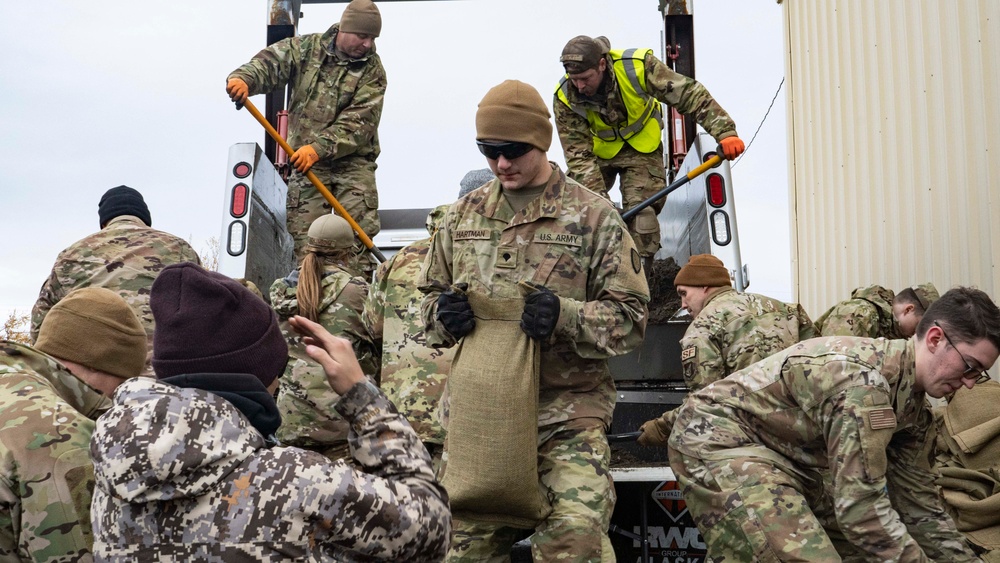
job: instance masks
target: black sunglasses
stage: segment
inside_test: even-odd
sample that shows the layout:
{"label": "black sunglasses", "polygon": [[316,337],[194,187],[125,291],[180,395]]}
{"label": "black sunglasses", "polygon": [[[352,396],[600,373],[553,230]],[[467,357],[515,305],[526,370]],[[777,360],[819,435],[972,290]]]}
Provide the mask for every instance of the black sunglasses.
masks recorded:
{"label": "black sunglasses", "polygon": [[499,141],[501,142],[487,141],[481,141],[477,140],[477,145],[481,153],[489,159],[494,160],[498,159],[501,155],[508,160],[512,160],[524,155],[534,147],[530,143]]}

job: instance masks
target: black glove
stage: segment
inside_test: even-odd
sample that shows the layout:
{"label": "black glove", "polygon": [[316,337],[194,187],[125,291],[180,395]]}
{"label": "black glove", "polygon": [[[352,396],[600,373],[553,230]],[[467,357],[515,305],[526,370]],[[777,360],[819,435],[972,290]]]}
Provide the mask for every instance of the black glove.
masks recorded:
{"label": "black glove", "polygon": [[460,291],[449,289],[439,295],[437,302],[437,319],[452,336],[457,340],[469,334],[475,328],[475,318],[467,295],[463,292],[468,289],[468,284],[461,283],[455,285]]}
{"label": "black glove", "polygon": [[525,296],[525,305],[520,326],[523,331],[531,338],[541,340],[548,338],[555,329],[560,311],[560,300],[552,291],[543,287],[541,287]]}

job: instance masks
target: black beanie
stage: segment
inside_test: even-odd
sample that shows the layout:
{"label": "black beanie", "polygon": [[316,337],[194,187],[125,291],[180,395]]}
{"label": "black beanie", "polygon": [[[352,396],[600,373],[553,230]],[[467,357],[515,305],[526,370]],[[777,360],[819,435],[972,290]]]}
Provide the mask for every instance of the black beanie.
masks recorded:
{"label": "black beanie", "polygon": [[267,388],[284,370],[288,357],[287,345],[279,329],[277,317],[269,305],[237,281],[219,273],[207,271],[194,263],[186,262],[165,267],[156,278],[151,288],[150,305],[155,322],[152,365],[158,378],[197,373],[234,373],[253,374]]}
{"label": "black beanie", "polygon": [[263,384],[254,376],[247,374],[227,374],[188,374],[162,378],[160,380],[178,387],[199,389],[213,393],[225,399],[237,408],[265,438],[272,437],[280,425],[281,421],[280,413],[274,399]]}
{"label": "black beanie", "polygon": [[146,225],[151,227],[151,218],[150,213],[141,193],[134,189],[127,186],[122,185],[110,189],[101,197],[99,204],[99,221],[102,228],[111,220],[121,215],[131,215],[140,218]]}

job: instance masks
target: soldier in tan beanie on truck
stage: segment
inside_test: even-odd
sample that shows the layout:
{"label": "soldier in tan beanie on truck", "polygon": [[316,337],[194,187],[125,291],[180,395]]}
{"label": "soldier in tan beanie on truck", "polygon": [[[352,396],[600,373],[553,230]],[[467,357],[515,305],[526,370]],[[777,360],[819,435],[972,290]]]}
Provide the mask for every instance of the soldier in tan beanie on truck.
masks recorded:
{"label": "soldier in tan beanie on truck", "polygon": [[522,530],[532,530],[532,552],[537,561],[599,561],[613,556],[607,532],[616,497],[609,477],[610,449],[606,435],[615,401],[615,391],[606,358],[635,349],[644,335],[649,294],[638,251],[611,202],[571,180],[546,157],[554,133],[546,105],[533,86],[509,79],[485,93],[476,113],[477,144],[496,178],[453,203],[432,241],[418,287],[425,293],[422,309],[428,344],[437,347],[459,346],[448,379],[446,458],[440,477],[450,496],[455,533],[447,561],[492,561],[505,559]]}
{"label": "soldier in tan beanie on truck", "polygon": [[0,342],[0,460],[0,506],[0,560],[53,561],[91,561],[92,537],[90,511],[94,474],[89,448],[96,420],[111,405],[108,396],[128,378],[136,377],[144,367],[147,347],[146,331],[124,298],[109,289],[92,287],[72,291],[49,310],[41,323],[34,349],[12,342]]}
{"label": "soldier in tan beanie on truck", "polygon": [[[296,257],[302,259],[310,225],[321,216],[332,212],[332,207],[304,175],[311,169],[370,238],[380,231],[378,196],[375,178],[376,160],[380,153],[378,130],[386,87],[386,74],[375,48],[375,39],[380,35],[382,22],[379,10],[371,0],[352,0],[345,8],[340,21],[324,32],[288,38],[270,45],[228,76],[226,90],[233,102],[242,103],[251,95],[267,93],[290,85],[288,143],[296,149],[289,159],[296,170],[289,179],[287,202],[287,228],[294,240]],[[357,268],[367,272],[374,269],[365,247],[356,240]]]}

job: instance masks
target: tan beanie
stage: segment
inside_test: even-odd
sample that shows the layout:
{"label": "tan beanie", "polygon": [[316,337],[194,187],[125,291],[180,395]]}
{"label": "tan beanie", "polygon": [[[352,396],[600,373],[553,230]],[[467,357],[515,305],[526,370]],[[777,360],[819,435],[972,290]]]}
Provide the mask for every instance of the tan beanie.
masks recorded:
{"label": "tan beanie", "polygon": [[369,35],[377,38],[380,34],[382,22],[379,10],[372,0],[352,0],[343,11],[340,22],[340,31],[351,33]]}
{"label": "tan beanie", "polygon": [[72,291],[49,311],[44,318],[34,348],[54,357],[74,362],[89,368],[124,378],[137,377],[144,367],[147,353],[147,337],[144,329],[133,311],[121,296],[107,288],[89,287]]}
{"label": "tan beanie", "polygon": [[490,89],[479,104],[476,117],[477,140],[487,140],[525,142],[546,152],[551,145],[553,127],[549,119],[550,115],[548,108],[535,88],[523,82],[515,80],[507,80]]}
{"label": "tan beanie", "polygon": [[711,287],[732,286],[729,272],[720,259],[710,254],[693,255],[687,263],[679,272],[673,281],[675,286],[683,285],[697,287],[707,286]]}

